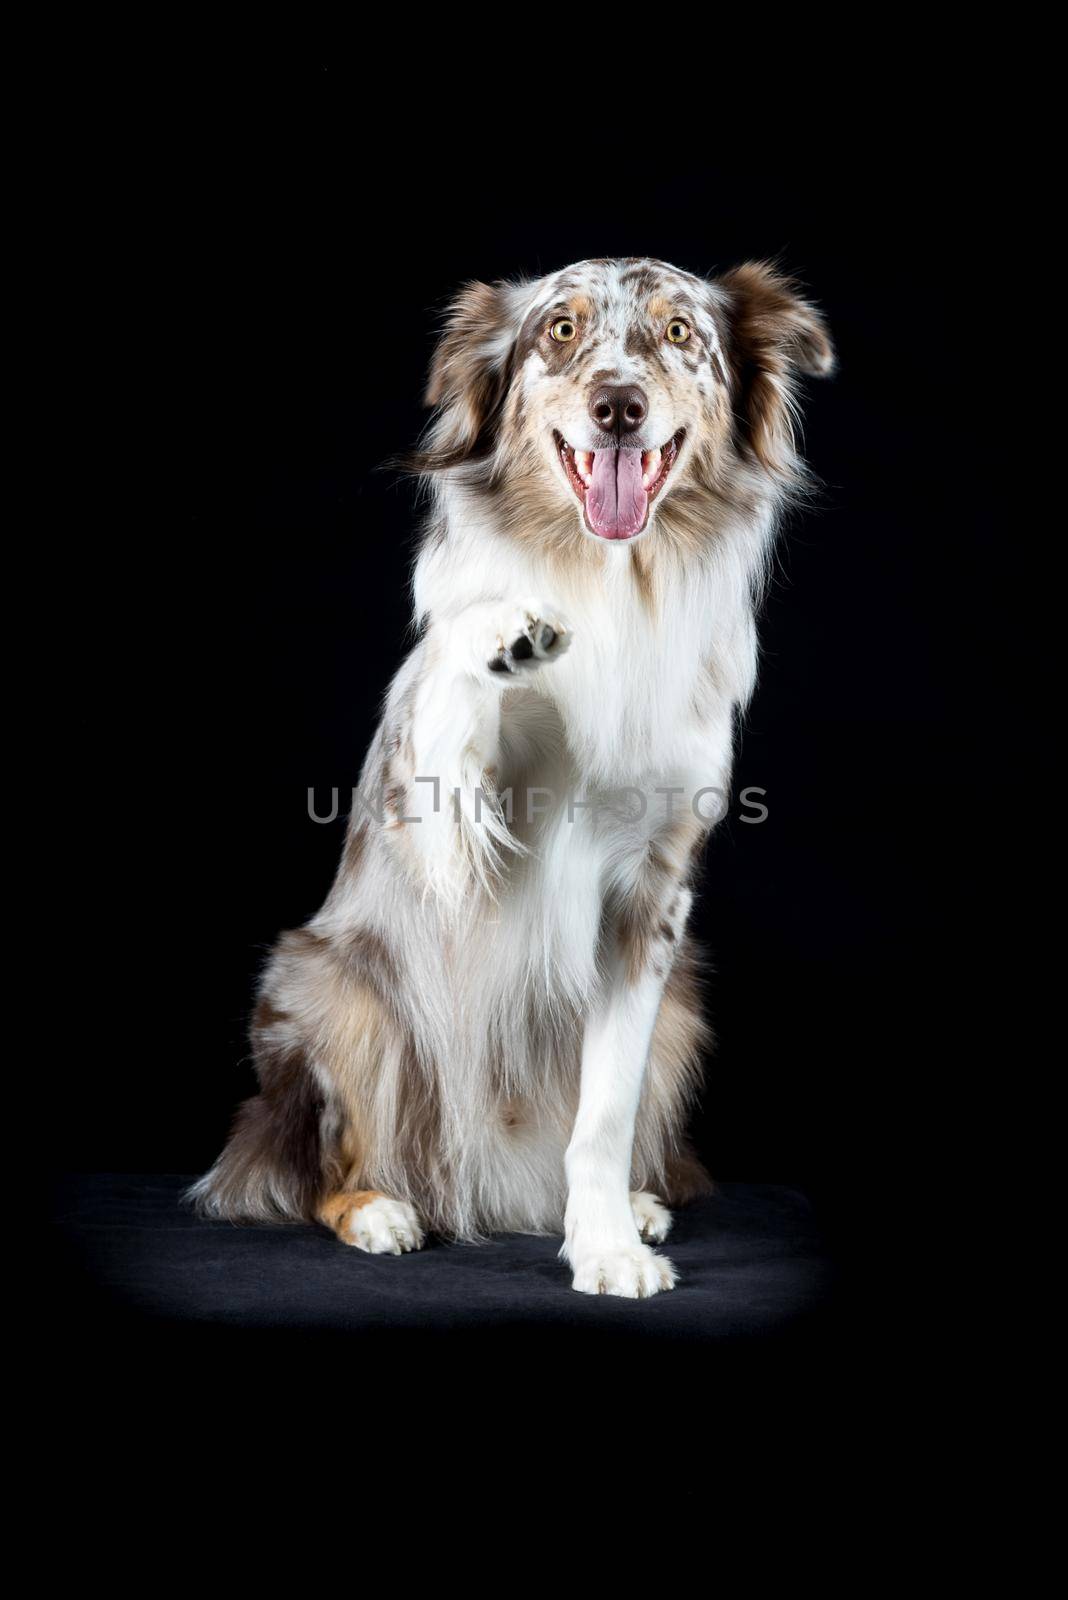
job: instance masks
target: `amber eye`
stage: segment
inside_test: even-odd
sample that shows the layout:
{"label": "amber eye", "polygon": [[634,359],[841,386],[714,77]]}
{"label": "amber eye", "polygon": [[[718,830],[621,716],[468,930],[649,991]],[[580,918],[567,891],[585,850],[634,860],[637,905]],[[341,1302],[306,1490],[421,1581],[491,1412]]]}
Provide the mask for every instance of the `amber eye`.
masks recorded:
{"label": "amber eye", "polygon": [[690,338],[691,332],[689,325],[681,319],[673,319],[668,325],[666,332],[666,338],[673,344],[683,344]]}
{"label": "amber eye", "polygon": [[576,337],[577,331],[575,323],[566,317],[552,324],[549,331],[552,338],[558,342],[570,342]]}

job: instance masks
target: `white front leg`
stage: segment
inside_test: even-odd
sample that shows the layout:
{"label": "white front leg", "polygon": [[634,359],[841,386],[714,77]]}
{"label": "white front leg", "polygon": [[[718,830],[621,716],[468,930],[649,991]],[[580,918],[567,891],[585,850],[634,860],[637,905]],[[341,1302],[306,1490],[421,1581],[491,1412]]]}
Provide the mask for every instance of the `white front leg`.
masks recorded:
{"label": "white front leg", "polygon": [[650,1045],[663,989],[664,977],[649,966],[634,983],[626,982],[621,970],[604,1003],[587,1025],[583,1049],[579,1108],[565,1160],[568,1189],[563,1253],[573,1267],[573,1287],[581,1292],[609,1294],[633,1298],[649,1296],[674,1285],[676,1275],[672,1264],[641,1241],[631,1203],[630,1176],[635,1121]]}
{"label": "white front leg", "polygon": [[565,1161],[568,1190],[563,1251],[573,1270],[573,1287],[579,1291],[639,1298],[672,1288],[677,1278],[671,1262],[648,1247],[640,1237],[629,1189],[636,1115],[663,990],[692,905],[692,893],[681,884],[685,859],[682,833],[673,841],[661,838],[654,865],[648,868],[645,881],[634,887],[631,907],[619,940],[605,997],[587,1023],[583,1046],[579,1106]]}

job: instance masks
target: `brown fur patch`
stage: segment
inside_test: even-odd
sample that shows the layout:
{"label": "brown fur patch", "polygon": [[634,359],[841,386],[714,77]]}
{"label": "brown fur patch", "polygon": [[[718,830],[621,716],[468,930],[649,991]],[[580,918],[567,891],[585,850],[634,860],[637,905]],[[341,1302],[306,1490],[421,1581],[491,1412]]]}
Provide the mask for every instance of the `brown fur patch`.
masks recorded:
{"label": "brown fur patch", "polygon": [[699,1087],[704,1057],[714,1042],[702,1010],[697,952],[689,936],[684,934],[665,986],[651,1045],[639,1116],[631,1188],[649,1188],[674,1205],[711,1190],[711,1181],[681,1132]]}
{"label": "brown fur patch", "polygon": [[682,1140],[678,1148],[668,1149],[664,1163],[663,1197],[669,1206],[679,1206],[698,1198],[715,1193],[716,1187],[715,1183],[687,1140]]}
{"label": "brown fur patch", "polygon": [[330,949],[329,943],[325,938],[306,927],[284,931],[279,937],[277,947],[278,953],[301,957],[326,955]]}
{"label": "brown fur patch", "polygon": [[631,550],[631,570],[642,601],[648,611],[655,611],[654,563],[650,549],[647,545],[635,544]]}
{"label": "brown fur patch", "polygon": [[341,954],[348,972],[352,977],[373,989],[377,997],[392,1008],[395,1002],[400,980],[397,966],[390,948],[380,936],[365,928],[355,930],[342,941]]}
{"label": "brown fur patch", "polygon": [[641,324],[633,323],[628,326],[624,340],[624,351],[630,356],[643,358],[647,361],[659,357],[660,336],[653,330]]}
{"label": "brown fur patch", "polygon": [[664,937],[665,918],[672,915],[679,888],[686,883],[695,859],[694,845],[704,837],[707,827],[690,813],[678,818],[650,843],[637,884],[625,901],[606,907],[607,932],[614,938],[624,967],[626,983],[633,984],[648,970],[654,955],[672,942]]}
{"label": "brown fur patch", "polygon": [[268,999],[260,998],[254,1009],[251,1021],[251,1030],[253,1035],[257,1035],[277,1024],[287,1022],[289,1014],[274,1007]]}
{"label": "brown fur patch", "polygon": [[348,1221],[351,1214],[383,1196],[379,1190],[367,1189],[353,1192],[343,1191],[334,1193],[328,1196],[320,1203],[317,1214],[318,1220],[333,1231],[340,1238],[348,1243]]}
{"label": "brown fur patch", "polygon": [[645,261],[640,263],[622,272],[619,280],[622,285],[632,289],[639,300],[649,300],[659,293],[663,284],[662,274]]}
{"label": "brown fur patch", "polygon": [[833,367],[833,349],[821,314],[801,297],[793,283],[765,262],[749,262],[724,275],[718,282],[729,298],[729,358],[733,371],[736,415],[741,443],[767,471],[786,481],[794,476],[793,433],[791,412],[795,375],[799,373],[826,375]]}
{"label": "brown fur patch", "polygon": [[433,357],[425,399],[427,404],[440,409],[440,423],[432,447],[414,453],[405,464],[419,473],[432,473],[484,457],[491,449],[494,431],[509,385],[512,361],[501,357],[500,346],[508,338],[510,313],[506,285],[471,282],[459,293],[448,310],[445,329]]}
{"label": "brown fur patch", "polygon": [[263,1034],[285,1015],[262,1005],[253,1024],[260,1092],[239,1106],[225,1150],[193,1196],[201,1213],[237,1222],[308,1220],[313,1216],[322,1178],[324,1125],[327,1121],[327,1102],[300,1046],[266,1042]]}

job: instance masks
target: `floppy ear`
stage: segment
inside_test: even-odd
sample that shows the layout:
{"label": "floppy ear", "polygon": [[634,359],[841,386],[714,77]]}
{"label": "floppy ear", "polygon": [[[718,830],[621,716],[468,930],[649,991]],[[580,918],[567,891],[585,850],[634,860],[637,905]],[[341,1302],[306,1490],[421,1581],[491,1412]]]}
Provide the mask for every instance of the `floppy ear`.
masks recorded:
{"label": "floppy ear", "polygon": [[828,376],[834,368],[834,350],[821,314],[798,293],[793,283],[766,262],[749,262],[734,269],[715,281],[723,292],[729,329],[729,357],[734,379],[734,415],[742,443],[769,472],[790,479],[797,471],[792,423],[796,412],[795,388],[798,374]]}
{"label": "floppy ear", "polygon": [[522,284],[471,282],[462,289],[448,309],[445,327],[432,360],[425,401],[438,410],[428,448],[418,453],[412,464],[421,472],[439,471],[486,455],[492,447],[511,374],[512,355],[521,322]]}

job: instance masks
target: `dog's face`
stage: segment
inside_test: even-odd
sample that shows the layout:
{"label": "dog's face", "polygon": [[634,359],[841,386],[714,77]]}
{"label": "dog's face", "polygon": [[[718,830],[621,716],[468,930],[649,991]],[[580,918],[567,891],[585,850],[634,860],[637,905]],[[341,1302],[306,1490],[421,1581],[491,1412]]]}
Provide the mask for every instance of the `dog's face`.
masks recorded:
{"label": "dog's face", "polygon": [[587,261],[532,283],[469,286],[455,303],[432,369],[428,400],[440,408],[431,448],[420,460],[424,471],[463,469],[467,481],[522,501],[528,517],[535,502],[545,503],[547,527],[571,526],[597,541],[630,542],[657,528],[702,490],[722,492],[731,475],[752,466],[785,479],[792,467],[791,382],[794,371],[828,372],[834,357],[820,318],[772,268],[752,264],[715,281],[702,280],[659,261]]}
{"label": "dog's face", "polygon": [[720,397],[727,391],[724,357],[707,286],[661,263],[586,263],[542,282],[518,337],[514,383],[519,395],[518,417],[529,442],[540,452],[548,469],[577,503],[586,531],[598,538],[627,541],[644,533],[659,495],[670,492],[672,473],[685,474],[688,445],[715,425]]}

